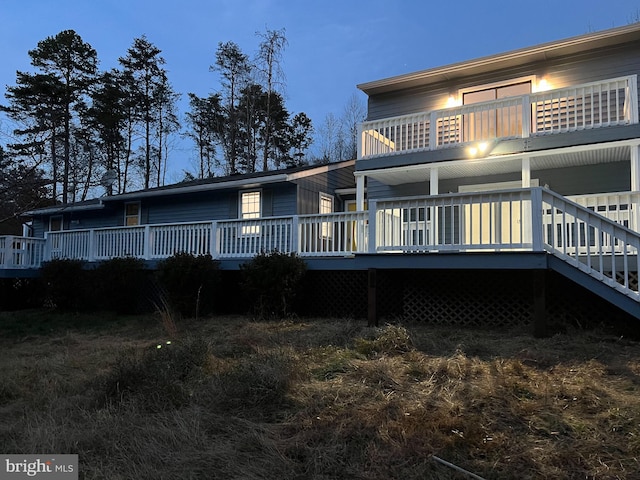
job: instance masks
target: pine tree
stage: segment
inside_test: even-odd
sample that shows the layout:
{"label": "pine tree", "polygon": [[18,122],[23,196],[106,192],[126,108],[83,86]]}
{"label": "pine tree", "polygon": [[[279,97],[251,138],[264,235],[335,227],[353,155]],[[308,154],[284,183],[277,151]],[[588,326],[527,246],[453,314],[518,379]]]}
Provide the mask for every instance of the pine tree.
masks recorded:
{"label": "pine tree", "polygon": [[[62,129],[61,140],[63,145],[62,160],[62,202],[67,204],[71,190],[70,177],[70,171],[72,162],[71,149],[74,117],[77,113],[85,108],[85,100],[91,86],[95,80],[98,62],[96,51],[73,30],[65,30],[53,37],[49,37],[39,42],[36,48],[28,52],[33,66],[42,71],[49,79],[51,87],[51,96],[50,100],[55,99],[62,117]],[[55,170],[56,160],[52,159]],[[50,140],[54,141],[55,134]]]}

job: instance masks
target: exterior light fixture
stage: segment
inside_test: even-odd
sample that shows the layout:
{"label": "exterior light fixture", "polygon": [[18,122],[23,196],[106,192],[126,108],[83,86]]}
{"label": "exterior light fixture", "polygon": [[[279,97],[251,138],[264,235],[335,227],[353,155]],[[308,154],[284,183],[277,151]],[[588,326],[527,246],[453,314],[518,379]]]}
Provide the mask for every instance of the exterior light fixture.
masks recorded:
{"label": "exterior light fixture", "polygon": [[543,78],[537,82],[536,88],[535,92],[541,92],[550,90],[552,88],[547,79]]}
{"label": "exterior light fixture", "polygon": [[447,109],[448,108],[459,106],[461,105],[459,101],[452,95],[451,94],[448,98],[446,105]]}
{"label": "exterior light fixture", "polygon": [[489,146],[489,142],[481,142],[473,146],[471,146],[467,148],[467,152],[469,157],[475,157],[480,154],[482,154],[486,152]]}

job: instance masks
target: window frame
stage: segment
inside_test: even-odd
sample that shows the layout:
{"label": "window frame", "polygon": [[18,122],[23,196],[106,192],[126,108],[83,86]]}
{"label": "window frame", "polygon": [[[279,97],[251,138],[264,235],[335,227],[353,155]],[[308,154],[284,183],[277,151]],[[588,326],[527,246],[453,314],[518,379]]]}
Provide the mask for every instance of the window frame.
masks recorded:
{"label": "window frame", "polygon": [[[125,202],[124,207],[124,226],[129,227],[137,226],[141,225],[141,201],[136,201],[134,202]],[[128,207],[136,204],[137,208],[137,213],[135,216],[128,213]],[[135,223],[129,223],[129,220],[135,218]]]}
{"label": "window frame", "polygon": [[530,82],[531,86],[531,92],[535,92],[535,87],[537,84],[537,75],[529,75],[527,76],[519,77],[502,81],[476,85],[459,89],[458,90],[458,98],[462,105],[464,105],[463,99],[465,94],[477,92],[492,89],[497,89],[503,87],[519,84]]}
{"label": "window frame", "polygon": [[[64,216],[62,215],[53,215],[49,217],[48,232],[64,231]],[[60,228],[58,229],[52,229],[52,224],[54,220],[59,220],[60,224]]]}
{"label": "window frame", "polygon": [[[262,193],[262,189],[253,189],[239,192],[238,211],[238,216],[239,220],[250,220],[262,218],[263,209],[262,202],[263,197]],[[255,236],[260,235],[260,226],[256,225],[252,226],[242,225],[240,229],[240,236]],[[258,197],[256,203],[255,201],[245,204],[244,199],[246,195],[257,195]],[[257,212],[253,211],[244,212],[244,205],[257,205]]]}
{"label": "window frame", "polygon": [[[335,209],[335,197],[332,195],[325,192],[319,192],[319,201],[318,210],[320,215],[328,215],[334,213]],[[321,238],[326,239],[330,239],[333,237],[332,226],[332,222],[321,222]],[[326,212],[323,211],[323,207],[324,203],[323,201],[327,201],[327,199],[330,203],[330,211]]]}

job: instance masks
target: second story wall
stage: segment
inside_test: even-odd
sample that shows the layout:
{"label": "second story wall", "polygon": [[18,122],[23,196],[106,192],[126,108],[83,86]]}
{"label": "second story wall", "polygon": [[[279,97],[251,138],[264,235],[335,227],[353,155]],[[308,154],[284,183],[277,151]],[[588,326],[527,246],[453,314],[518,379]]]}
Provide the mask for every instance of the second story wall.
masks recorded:
{"label": "second story wall", "polygon": [[[421,85],[403,89],[374,94],[370,94],[368,102],[368,121],[415,113],[443,109],[447,107],[451,99],[460,103],[460,91],[476,87],[527,78],[533,79],[533,89],[554,89],[638,74],[640,70],[640,39],[619,45],[599,48],[590,51],[566,55],[548,60],[541,58],[514,66],[503,67],[489,71],[485,68],[465,73],[451,74],[446,81],[431,79]],[[544,78],[545,84],[540,83]]]}

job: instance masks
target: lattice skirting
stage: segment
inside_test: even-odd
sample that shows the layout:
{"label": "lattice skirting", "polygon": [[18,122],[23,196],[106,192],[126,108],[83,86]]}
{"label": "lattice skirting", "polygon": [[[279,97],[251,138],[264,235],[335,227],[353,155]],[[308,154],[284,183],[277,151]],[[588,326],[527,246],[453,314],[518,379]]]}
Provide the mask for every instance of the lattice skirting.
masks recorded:
{"label": "lattice skirting", "polygon": [[[377,270],[377,312],[381,322],[390,321],[421,322],[443,325],[502,328],[512,326],[533,326],[533,272],[513,270]],[[345,318],[367,318],[368,280],[367,271],[308,271],[301,303],[300,315]],[[547,322],[551,329],[563,329],[567,326],[588,327],[599,325],[637,325],[637,321],[587,290],[554,272],[548,271],[546,275],[546,306]]]}
{"label": "lattice skirting", "polygon": [[475,271],[412,271],[408,273],[403,294],[403,318],[407,321],[420,321],[443,325],[480,326],[502,327],[516,324],[527,325],[531,323],[532,301],[531,294],[532,290],[531,281],[525,272]]}

